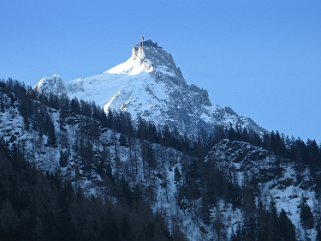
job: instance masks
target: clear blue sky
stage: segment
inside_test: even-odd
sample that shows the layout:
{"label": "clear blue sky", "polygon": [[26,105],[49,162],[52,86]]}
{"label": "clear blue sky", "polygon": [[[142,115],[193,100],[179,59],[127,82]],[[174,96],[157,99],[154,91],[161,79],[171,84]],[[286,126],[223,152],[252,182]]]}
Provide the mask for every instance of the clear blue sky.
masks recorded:
{"label": "clear blue sky", "polygon": [[173,55],[177,65],[181,68],[188,83],[194,83],[208,90],[213,103],[231,107],[241,114],[251,117],[262,126],[270,130],[278,130],[290,135],[299,136],[303,139],[314,138],[321,142],[321,0],[244,0],[240,1],[226,0],[192,0],[116,1],[32,0],[0,0],[0,78],[10,77],[23,81],[29,85],[34,85],[41,77],[56,73],[68,80],[100,73],[121,62],[129,57],[131,48],[139,39],[141,34],[156,41]]}

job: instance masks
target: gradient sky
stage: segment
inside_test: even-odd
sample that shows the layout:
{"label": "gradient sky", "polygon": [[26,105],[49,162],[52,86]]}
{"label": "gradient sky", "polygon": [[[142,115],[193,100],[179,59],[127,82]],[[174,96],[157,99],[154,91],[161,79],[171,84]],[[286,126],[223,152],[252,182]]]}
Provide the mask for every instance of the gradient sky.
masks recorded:
{"label": "gradient sky", "polygon": [[100,73],[127,59],[134,44],[139,41],[141,34],[145,34],[145,39],[151,38],[173,55],[176,63],[181,69],[185,78],[189,84],[194,83],[208,90],[213,104],[231,107],[240,114],[251,117],[260,125],[270,130],[278,130],[289,135],[299,136],[304,140],[308,138],[321,140],[321,0],[315,0],[219,0],[185,0],[121,1],[27,0],[0,0],[0,78],[12,77],[33,86],[43,76],[59,74],[66,80],[70,80]]}

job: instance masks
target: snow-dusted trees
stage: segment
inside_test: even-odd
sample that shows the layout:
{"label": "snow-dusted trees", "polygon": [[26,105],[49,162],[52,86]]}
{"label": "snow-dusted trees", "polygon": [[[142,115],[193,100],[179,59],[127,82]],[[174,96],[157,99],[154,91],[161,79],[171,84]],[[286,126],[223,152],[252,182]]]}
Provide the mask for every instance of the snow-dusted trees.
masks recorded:
{"label": "snow-dusted trees", "polygon": [[18,240],[51,241],[59,240],[64,241],[83,241],[87,240],[98,241],[104,240],[113,241],[185,241],[178,229],[174,236],[170,235],[161,215],[153,216],[147,204],[141,201],[139,187],[131,190],[125,180],[116,180],[114,184],[115,196],[120,201],[116,204],[107,200],[103,202],[96,198],[86,199],[79,188],[75,192],[68,181],[63,181],[58,175],[44,175],[30,166],[16,150],[9,152],[0,144],[0,215],[1,219],[0,226],[0,240],[13,241]]}

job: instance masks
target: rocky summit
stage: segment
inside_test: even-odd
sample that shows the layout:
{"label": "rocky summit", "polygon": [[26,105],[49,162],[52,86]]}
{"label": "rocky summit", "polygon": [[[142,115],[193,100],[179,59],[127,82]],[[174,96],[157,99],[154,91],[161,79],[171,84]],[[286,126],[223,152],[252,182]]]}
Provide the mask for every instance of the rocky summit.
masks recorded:
{"label": "rocky summit", "polygon": [[34,88],[37,91],[42,94],[48,95],[49,94],[54,93],[60,96],[61,95],[66,95],[67,93],[64,83],[62,79],[59,75],[54,75],[51,77],[46,77],[42,78]]}

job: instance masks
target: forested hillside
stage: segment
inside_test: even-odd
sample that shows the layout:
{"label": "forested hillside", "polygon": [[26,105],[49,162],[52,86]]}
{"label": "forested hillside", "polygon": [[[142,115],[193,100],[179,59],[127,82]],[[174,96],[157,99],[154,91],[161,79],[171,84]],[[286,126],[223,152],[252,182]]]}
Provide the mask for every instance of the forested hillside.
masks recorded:
{"label": "forested hillside", "polygon": [[115,196],[120,202],[113,203],[92,197],[85,197],[81,189],[74,190],[70,182],[65,180],[56,174],[48,173],[44,174],[32,167],[16,149],[9,150],[1,143],[0,151],[0,240],[14,241],[19,240],[101,240],[111,241],[130,240],[184,240],[178,229],[171,236],[160,214],[152,215],[150,208],[142,199],[140,186],[138,186],[132,191],[124,180],[118,180],[111,176]]}
{"label": "forested hillside", "polygon": [[320,240],[320,203],[321,147],[313,140],[304,141],[287,137],[277,132],[261,134],[240,127],[230,128],[217,126],[210,136],[202,132],[193,140],[166,127],[161,128],[140,118],[135,122],[127,112],[105,112],[94,104],[75,99],[70,100],[65,96],[44,96],[16,81],[0,81],[0,129],[1,143],[0,208],[1,240],[214,240]]}

